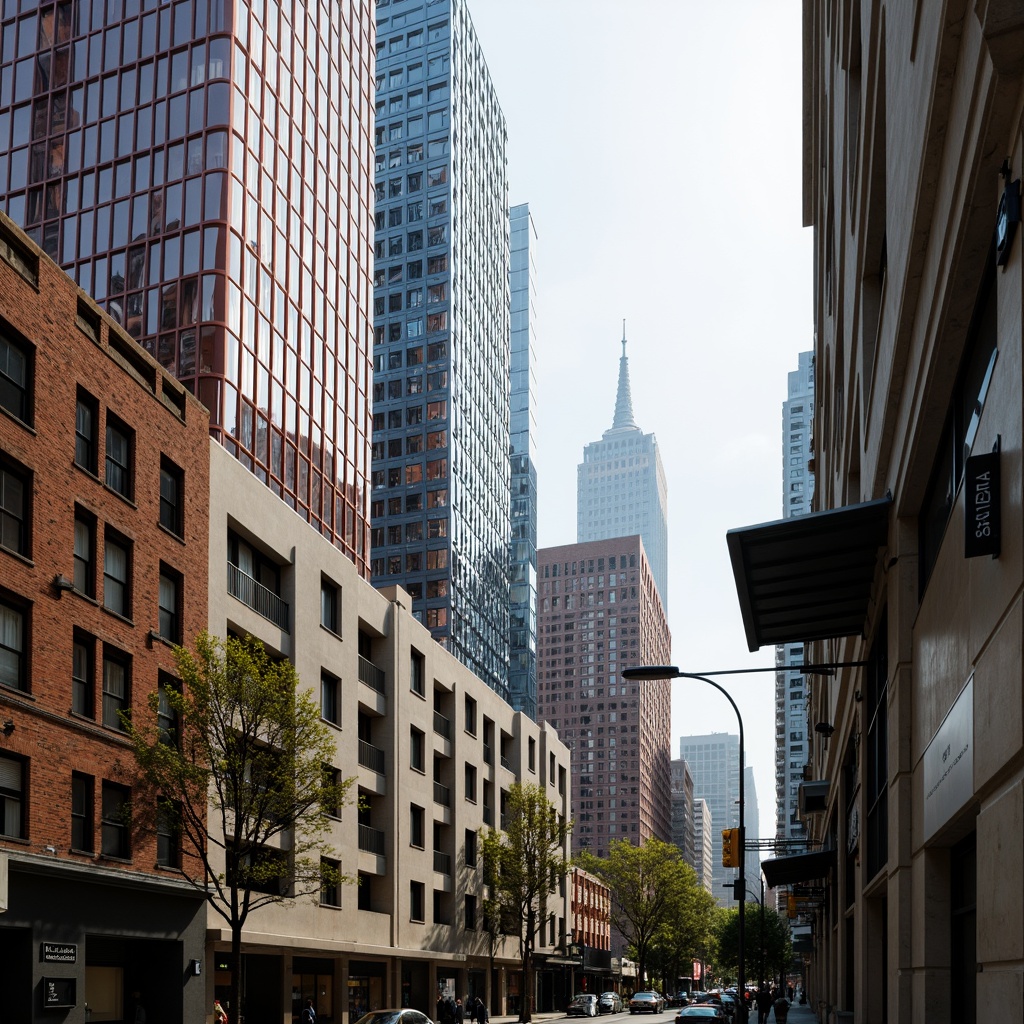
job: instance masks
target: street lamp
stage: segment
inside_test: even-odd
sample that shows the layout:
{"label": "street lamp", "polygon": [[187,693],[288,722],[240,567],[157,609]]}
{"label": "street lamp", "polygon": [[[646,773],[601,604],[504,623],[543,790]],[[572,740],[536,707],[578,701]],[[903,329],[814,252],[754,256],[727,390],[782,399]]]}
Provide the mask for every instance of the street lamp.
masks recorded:
{"label": "street lamp", "polygon": [[[742,894],[746,889],[745,870],[745,858],[746,854],[745,839],[744,746],[744,730],[741,714],[732,696],[718,683],[706,676],[681,671],[678,667],[669,665],[655,666],[640,666],[623,670],[622,675],[624,679],[646,681],[681,678],[698,680],[712,686],[726,697],[736,714],[739,732],[739,812],[740,860],[737,886]],[[738,999],[741,1024],[746,1021],[745,950],[745,898],[739,901],[738,936]]]}

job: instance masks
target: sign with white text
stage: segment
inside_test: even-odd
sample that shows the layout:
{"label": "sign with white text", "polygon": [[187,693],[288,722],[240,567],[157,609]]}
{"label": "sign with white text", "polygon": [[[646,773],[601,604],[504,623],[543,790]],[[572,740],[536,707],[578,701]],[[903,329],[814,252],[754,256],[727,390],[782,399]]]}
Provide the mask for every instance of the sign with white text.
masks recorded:
{"label": "sign with white text", "polygon": [[973,767],[973,675],[959,694],[925,751],[923,761],[924,798],[923,837],[925,841],[930,839],[972,799],[974,790]]}
{"label": "sign with white text", "polygon": [[969,457],[966,462],[964,476],[965,516],[965,558],[987,555],[996,557],[1000,554],[1001,536],[999,451]]}

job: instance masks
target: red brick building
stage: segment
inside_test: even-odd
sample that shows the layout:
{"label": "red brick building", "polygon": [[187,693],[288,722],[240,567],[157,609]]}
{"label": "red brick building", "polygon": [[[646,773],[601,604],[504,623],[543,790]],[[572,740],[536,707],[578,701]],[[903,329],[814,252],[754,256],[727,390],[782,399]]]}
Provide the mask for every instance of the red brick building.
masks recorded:
{"label": "red brick building", "polygon": [[21,1021],[53,1019],[52,1008],[75,1006],[70,1018],[81,1020],[88,1000],[93,1019],[134,1019],[134,1002],[165,1009],[168,1020],[203,1019],[203,989],[187,980],[191,959],[201,959],[205,932],[204,904],[177,874],[178,852],[174,835],[139,829],[130,786],[133,759],[118,714],[149,715],[147,696],[175,678],[171,645],[206,627],[210,419],[204,407],[118,327],[6,217],[0,214],[0,862],[0,959],[10,982],[0,994],[0,1018]]}

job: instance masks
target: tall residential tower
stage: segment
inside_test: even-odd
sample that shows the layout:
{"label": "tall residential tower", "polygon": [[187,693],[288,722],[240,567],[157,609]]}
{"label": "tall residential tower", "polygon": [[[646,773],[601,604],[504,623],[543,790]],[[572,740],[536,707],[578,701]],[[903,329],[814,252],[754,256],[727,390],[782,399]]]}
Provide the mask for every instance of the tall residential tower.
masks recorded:
{"label": "tall residential tower", "polygon": [[0,202],[13,219],[135,338],[211,410],[211,433],[302,517],[346,552],[366,576],[369,570],[371,166],[373,7],[368,0],[283,5],[274,0],[188,2],[46,1],[4,5],[0,33]]}
{"label": "tall residential tower", "polygon": [[598,440],[585,445],[583,462],[578,466],[577,491],[577,542],[582,543],[637,533],[641,535],[663,608],[667,609],[668,545],[667,514],[667,484],[655,435],[643,433],[633,416],[624,324],[613,426]]}
{"label": "tall residential tower", "polygon": [[377,6],[376,235],[375,243],[372,516],[372,580],[378,586],[400,585],[412,596],[414,613],[455,656],[502,695],[508,697],[509,626],[510,458],[509,240],[505,124],[465,0],[395,0]]}

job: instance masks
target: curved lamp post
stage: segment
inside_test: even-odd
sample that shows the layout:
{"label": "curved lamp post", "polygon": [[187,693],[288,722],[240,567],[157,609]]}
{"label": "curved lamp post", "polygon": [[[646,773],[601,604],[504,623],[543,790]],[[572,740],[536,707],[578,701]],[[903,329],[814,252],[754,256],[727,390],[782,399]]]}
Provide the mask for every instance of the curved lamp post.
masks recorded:
{"label": "curved lamp post", "polygon": [[698,680],[712,686],[726,697],[736,714],[739,732],[739,810],[740,862],[737,882],[740,892],[744,893],[744,898],[739,901],[738,936],[738,961],[737,965],[739,1005],[742,1024],[746,1021],[747,1010],[745,984],[745,893],[746,889],[745,868],[746,847],[745,842],[744,743],[744,730],[741,714],[733,698],[719,683],[703,675],[681,671],[678,667],[669,665],[655,666],[640,666],[623,670],[622,675],[624,679],[643,681],[680,678]]}

